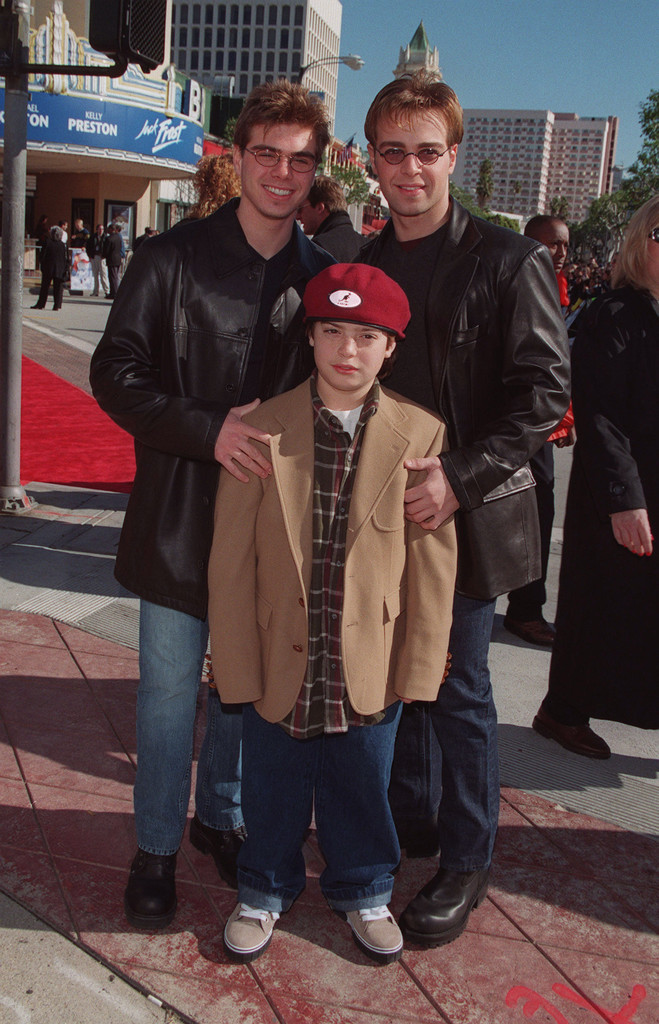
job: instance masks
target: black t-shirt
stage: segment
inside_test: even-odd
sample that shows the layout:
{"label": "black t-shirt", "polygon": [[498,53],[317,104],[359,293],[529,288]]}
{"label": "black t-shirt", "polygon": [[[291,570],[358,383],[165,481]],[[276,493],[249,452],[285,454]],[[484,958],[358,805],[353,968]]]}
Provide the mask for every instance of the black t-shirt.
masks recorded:
{"label": "black t-shirt", "polygon": [[254,258],[264,266],[264,279],[260,307],[244,381],[239,401],[240,406],[246,404],[260,396],[260,382],[270,326],[270,319],[272,308],[280,292],[283,281],[291,259],[293,243],[292,237],[286,246],[267,261],[254,250]]}
{"label": "black t-shirt", "polygon": [[395,362],[390,376],[383,382],[385,386],[435,412],[437,408],[432,384],[425,317],[426,304],[432,269],[437,263],[446,235],[446,224],[430,235],[404,244],[399,243],[392,232],[382,248],[378,266],[402,287],[407,296],[411,311],[411,320],[405,332],[404,340],[398,343]]}

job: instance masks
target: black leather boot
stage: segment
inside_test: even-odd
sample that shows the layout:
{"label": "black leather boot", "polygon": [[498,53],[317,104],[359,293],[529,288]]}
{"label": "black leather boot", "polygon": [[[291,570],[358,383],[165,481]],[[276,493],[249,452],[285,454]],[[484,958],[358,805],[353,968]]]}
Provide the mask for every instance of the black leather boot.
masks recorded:
{"label": "black leather boot", "polygon": [[489,868],[466,873],[462,873],[440,868],[435,876],[410,903],[401,916],[399,923],[405,937],[417,944],[428,947],[434,947],[446,944],[457,938],[465,928],[471,911],[480,904],[486,895],[488,886]]}
{"label": "black leather boot", "polygon": [[139,849],[132,863],[128,884],[124,896],[124,908],[127,919],[134,927],[144,929],[160,929],[166,927],[173,919],[176,911],[177,901],[175,885],[176,854],[170,855],[155,855]]}
{"label": "black leather boot", "polygon": [[196,814],[190,824],[190,840],[193,846],[204,854],[211,854],[221,877],[230,887],[237,889],[237,856],[246,837],[246,831],[244,826],[226,830],[215,829],[202,823]]}

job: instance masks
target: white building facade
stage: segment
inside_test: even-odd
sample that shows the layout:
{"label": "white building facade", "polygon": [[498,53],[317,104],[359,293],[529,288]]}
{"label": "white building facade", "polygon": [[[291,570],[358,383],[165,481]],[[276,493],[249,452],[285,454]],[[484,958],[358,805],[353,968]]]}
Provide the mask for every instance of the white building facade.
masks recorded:
{"label": "white building facade", "polygon": [[526,219],[538,213],[550,213],[552,198],[565,197],[568,203],[568,219],[578,222],[585,217],[592,201],[611,189],[619,118],[580,118],[577,114],[555,113],[549,110],[508,110],[470,109],[464,111],[465,137],[460,147],[453,178],[456,184],[475,194],[482,160],[491,159],[494,191],[489,203],[492,209],[509,211]]}
{"label": "white building facade", "polygon": [[295,81],[302,69],[316,61],[329,62],[310,67],[304,76],[304,85],[321,94],[327,106],[333,125],[335,119],[342,12],[341,0],[304,0],[298,3],[273,0],[267,3],[239,2],[235,3],[195,2],[188,0],[172,0],[171,59],[179,69],[215,91],[238,97],[246,97],[254,86],[283,77]]}

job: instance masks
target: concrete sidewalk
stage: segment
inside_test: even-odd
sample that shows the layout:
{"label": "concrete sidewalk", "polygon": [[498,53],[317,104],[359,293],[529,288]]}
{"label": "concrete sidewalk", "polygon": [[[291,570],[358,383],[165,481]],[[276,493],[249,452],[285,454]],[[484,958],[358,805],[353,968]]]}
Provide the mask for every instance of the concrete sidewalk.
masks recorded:
{"label": "concrete sidewalk", "polygon": [[[502,630],[500,608],[492,644],[493,677],[499,716],[503,784],[501,815],[490,893],[459,941],[439,950],[407,950],[401,963],[378,969],[354,948],[347,926],[328,911],[317,884],[323,862],[313,835],[306,846],[308,889],[277,927],[270,951],[252,966],[230,965],[222,952],[221,931],[235,896],[219,879],[213,864],[184,841],[179,859],[179,912],[169,929],[154,935],[135,931],[123,919],[122,894],[135,845],[131,806],[135,759],[134,707],[137,678],[137,603],[113,581],[112,567],[126,496],[34,483],[26,489],[40,504],[25,514],[0,517],[0,887],[15,903],[0,900],[0,1020],[63,1024],[182,1019],[207,1024],[372,1024],[443,1021],[447,1024],[500,1024],[528,1019],[565,1024],[602,1020],[615,1024],[655,1024],[659,1019],[659,906],[656,736],[610,723],[596,723],[615,753],[609,762],[588,762],[535,735],[529,724],[546,687],[549,652],[527,646]],[[84,353],[65,337],[85,341],[65,302],[55,338],[26,329],[27,343],[45,364],[69,379],[84,376]],[[432,860],[402,861],[392,908],[397,914],[436,868]],[[553,603],[560,550],[560,528],[552,557],[550,588]],[[558,459],[563,482],[569,460]]]}

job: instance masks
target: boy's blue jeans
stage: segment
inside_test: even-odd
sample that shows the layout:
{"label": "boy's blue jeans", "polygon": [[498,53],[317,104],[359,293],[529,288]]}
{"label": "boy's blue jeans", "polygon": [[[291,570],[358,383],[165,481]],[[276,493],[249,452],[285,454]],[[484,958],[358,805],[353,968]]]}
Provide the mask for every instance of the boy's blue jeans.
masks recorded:
{"label": "boy's blue jeans", "polygon": [[[190,794],[195,718],[202,668],[208,640],[208,623],[190,615],[142,600],[140,604],[140,678],[137,700],[137,774],[134,792],[134,802],[138,846],[151,854],[170,855],[178,850],[184,832]],[[198,763],[195,803],[198,816],[204,824],[217,829],[231,829],[243,823],[240,801],[241,777],[241,709],[224,710],[215,690],[209,690],[206,731]]]}
{"label": "boy's blue jeans", "polygon": [[320,878],[321,889],[331,908],[344,912],[389,904],[393,888],[393,872],[400,860],[400,850],[387,796],[395,740],[401,705],[395,702],[378,725],[350,727],[346,733],[322,735],[305,740],[295,740],[278,725],[264,721],[249,703],[243,708],[243,807],[248,835],[238,858],[238,900],[261,910],[285,912],[305,887],[305,863],[301,850],[314,808],[319,844],[327,865]]}

